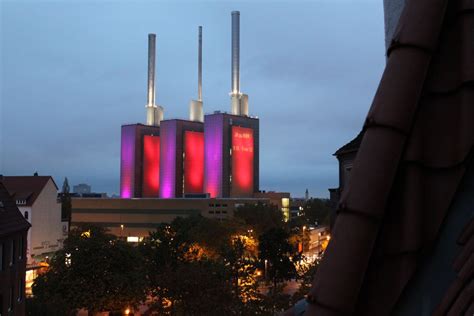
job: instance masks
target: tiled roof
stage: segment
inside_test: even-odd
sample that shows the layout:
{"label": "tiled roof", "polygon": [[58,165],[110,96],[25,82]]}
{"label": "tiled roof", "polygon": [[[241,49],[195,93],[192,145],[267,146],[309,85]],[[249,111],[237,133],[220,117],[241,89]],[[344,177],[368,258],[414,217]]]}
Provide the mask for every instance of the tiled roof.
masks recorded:
{"label": "tiled roof", "polygon": [[41,192],[46,185],[49,180],[51,179],[56,187],[58,189],[56,184],[51,176],[3,176],[3,182],[6,187],[12,196],[16,200],[26,200],[26,206],[30,206],[34,203]]}
{"label": "tiled roof", "polygon": [[452,283],[441,302],[434,312],[432,316],[455,315],[474,315],[474,280],[473,282],[474,274],[474,218],[466,226],[461,235],[458,239],[457,243],[463,247],[462,252],[461,250],[453,264],[453,267],[457,274],[456,278]]}
{"label": "tiled roof", "polygon": [[356,137],[346,144],[337,150],[334,154],[336,156],[346,153],[354,152],[358,150],[362,141],[364,133],[363,129]]}
{"label": "tiled roof", "polygon": [[0,182],[0,237],[16,232],[28,229],[30,225],[25,219],[20,212],[17,207],[14,200],[10,196],[7,190],[1,181]]}
{"label": "tiled roof", "polygon": [[408,282],[413,277],[424,253],[434,242],[469,162],[473,160],[474,134],[474,0],[408,0],[388,52],[387,65],[364,126],[365,133],[351,172],[351,178],[341,197],[330,245],[316,274],[311,294],[314,300],[304,315],[389,315]]}

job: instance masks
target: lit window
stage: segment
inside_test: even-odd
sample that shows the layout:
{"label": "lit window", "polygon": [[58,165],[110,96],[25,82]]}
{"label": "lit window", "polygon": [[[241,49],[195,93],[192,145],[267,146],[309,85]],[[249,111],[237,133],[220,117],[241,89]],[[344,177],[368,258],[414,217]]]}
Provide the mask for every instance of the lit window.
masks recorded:
{"label": "lit window", "polygon": [[132,236],[128,236],[127,238],[127,242],[138,242],[142,239],[140,237]]}

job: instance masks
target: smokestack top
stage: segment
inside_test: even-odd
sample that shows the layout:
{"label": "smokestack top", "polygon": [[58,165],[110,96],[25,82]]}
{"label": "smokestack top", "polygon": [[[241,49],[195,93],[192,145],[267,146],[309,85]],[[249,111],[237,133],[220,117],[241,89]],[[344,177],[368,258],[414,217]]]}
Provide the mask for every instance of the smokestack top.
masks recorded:
{"label": "smokestack top", "polygon": [[202,101],[202,26],[199,26],[198,28],[199,32],[198,41],[198,101]]}
{"label": "smokestack top", "polygon": [[157,108],[155,102],[155,66],[156,44],[156,34],[152,33],[148,33],[148,69],[147,92],[147,103],[146,107],[147,117],[146,121],[147,125],[158,126],[160,122],[156,119],[157,115],[155,112]]}

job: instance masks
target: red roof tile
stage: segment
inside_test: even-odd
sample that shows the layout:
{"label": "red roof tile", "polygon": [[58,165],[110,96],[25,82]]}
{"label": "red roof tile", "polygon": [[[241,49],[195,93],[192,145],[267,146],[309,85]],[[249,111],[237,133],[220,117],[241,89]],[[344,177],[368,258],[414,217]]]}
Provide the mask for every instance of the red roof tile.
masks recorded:
{"label": "red roof tile", "polygon": [[[349,183],[342,195],[330,245],[318,270],[310,294],[316,301],[309,306],[305,315],[388,315],[419,265],[423,253],[434,241],[466,169],[466,165],[472,158],[474,139],[474,0],[412,0],[407,2],[388,52],[387,65],[364,126],[364,135],[351,174]],[[453,285],[454,292],[460,293],[452,307],[452,311],[461,311],[457,306],[467,307],[466,291],[458,291],[459,285]],[[468,267],[460,276],[471,275],[472,270]]]}

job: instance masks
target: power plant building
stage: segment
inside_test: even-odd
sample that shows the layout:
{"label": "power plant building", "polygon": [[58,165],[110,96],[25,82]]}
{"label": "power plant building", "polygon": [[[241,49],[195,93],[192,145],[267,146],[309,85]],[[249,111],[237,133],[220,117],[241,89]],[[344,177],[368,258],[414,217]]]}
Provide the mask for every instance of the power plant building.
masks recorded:
{"label": "power plant building", "polygon": [[212,197],[248,197],[259,191],[259,119],[223,113],[216,113],[214,114],[205,116],[204,130],[205,140],[205,181],[204,190]]}
{"label": "power plant building", "polygon": [[148,96],[146,125],[142,124],[122,125],[121,167],[121,198],[163,198],[168,199],[202,195],[214,198],[249,198],[259,191],[259,120],[249,116],[248,96],[240,92],[240,15],[238,11],[233,11],[232,16],[231,90],[230,95],[231,114],[216,112],[204,116],[202,94],[202,27],[199,27],[198,54],[198,100],[191,100],[189,107],[189,120],[176,119],[163,121],[163,108],[155,104],[155,34],[149,34],[148,65]]}

